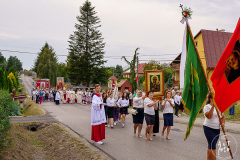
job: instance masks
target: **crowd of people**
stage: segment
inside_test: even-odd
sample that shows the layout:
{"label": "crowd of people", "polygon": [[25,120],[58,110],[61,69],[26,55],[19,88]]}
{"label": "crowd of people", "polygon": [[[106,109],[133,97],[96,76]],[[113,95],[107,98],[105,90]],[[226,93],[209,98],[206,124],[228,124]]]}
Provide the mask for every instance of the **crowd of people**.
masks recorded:
{"label": "crowd of people", "polygon": [[36,101],[36,103],[40,104],[43,102],[55,102],[57,106],[58,105],[61,103],[64,104],[72,104],[76,103],[81,104],[91,104],[92,102],[92,98],[95,92],[95,89],[91,90],[90,89],[90,88],[86,90],[87,89],[78,89],[77,92],[73,91],[73,89],[60,89],[56,90],[55,88],[47,88],[41,89],[38,87],[36,88],[32,88],[31,92],[32,96],[32,100]]}
{"label": "crowd of people", "polygon": [[[159,110],[163,110],[163,118],[164,122],[161,135],[164,136],[167,129],[166,138],[168,140],[172,139],[169,136],[172,125],[173,127],[174,107],[175,109],[175,116],[178,117],[182,115],[185,115],[183,105],[181,102],[182,94],[176,86],[170,90],[166,88],[160,104],[159,100],[153,99],[154,94],[151,90],[147,93],[143,90],[136,90],[133,94],[126,89],[123,93],[119,92],[116,93],[112,90],[101,91],[101,86],[97,83],[94,90],[78,89],[76,92],[71,89],[55,90],[54,88],[46,89],[33,88],[31,91],[33,100],[40,104],[45,101],[54,102],[58,105],[61,103],[64,104],[91,104],[91,123],[92,127],[91,138],[95,144],[103,144],[103,139],[105,139],[105,127],[112,128],[118,124],[116,123],[121,123],[121,127],[125,128],[125,119],[128,114],[128,108],[132,105],[135,114],[132,113],[133,125],[133,133],[140,138],[143,137],[141,133],[145,118],[146,124],[145,132],[144,136],[146,140],[152,141],[152,135],[155,136],[159,131],[160,124],[159,117]],[[207,158],[215,158],[217,138],[215,138],[220,132],[219,121],[215,107],[213,107],[213,100],[210,93],[208,96],[207,103],[204,107],[203,111],[205,116],[203,127],[206,138],[208,142]],[[221,121],[225,123],[224,115],[222,118],[221,116]]]}
{"label": "crowd of people", "polygon": [[[181,106],[181,99],[180,92],[176,90],[174,93],[176,95],[172,95],[173,92],[166,88],[165,94],[162,98],[161,104],[158,100],[154,99],[154,93],[151,91],[145,94],[144,90],[138,90],[133,94],[127,90],[122,93],[118,91],[117,99],[113,97],[114,92],[110,90],[107,92],[101,92],[101,87],[98,83],[95,87],[96,92],[93,97],[92,105],[91,109],[92,117],[91,121],[92,127],[92,139],[94,143],[99,144],[103,144],[102,140],[104,139],[105,135],[105,127],[114,128],[117,123],[121,123],[121,127],[124,128],[126,116],[129,114],[128,111],[130,104],[136,112],[136,114],[132,114],[133,124],[133,133],[139,137],[139,138],[143,137],[141,133],[143,125],[145,119],[147,125],[145,129],[144,138],[147,140],[152,141],[152,135],[156,137],[156,133],[159,133],[160,122],[159,119],[159,110],[162,109],[163,113],[164,123],[161,136],[162,135],[163,137],[167,129],[166,138],[168,140],[172,139],[169,136],[171,128],[173,125],[173,109],[176,105]],[[175,115],[179,116],[178,109]],[[95,122],[99,122],[97,128]],[[180,108],[183,112],[185,111]]]}

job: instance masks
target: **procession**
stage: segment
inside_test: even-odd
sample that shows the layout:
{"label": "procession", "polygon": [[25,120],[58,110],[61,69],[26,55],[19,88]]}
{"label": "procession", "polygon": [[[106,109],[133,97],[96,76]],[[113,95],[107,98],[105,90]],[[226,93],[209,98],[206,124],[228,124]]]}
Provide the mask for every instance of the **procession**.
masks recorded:
{"label": "procession", "polygon": [[[96,84],[94,90],[77,89],[77,93],[71,89],[55,90],[54,88],[48,89],[44,89],[34,88],[31,90],[32,94],[32,99],[40,104],[46,102],[53,102],[57,105],[72,104],[77,104],[86,105],[92,108],[92,115],[91,122],[92,126],[100,125],[104,126],[96,129],[93,126],[92,133],[92,137],[93,143],[99,144],[103,144],[102,140],[105,139],[105,127],[113,129],[119,122],[124,129],[125,123],[125,117],[132,114],[134,135],[136,135],[136,133],[139,138],[143,137],[141,133],[143,123],[145,118],[147,126],[143,135],[146,140],[153,141],[152,136],[157,136],[154,134],[159,133],[159,109],[163,110],[164,116],[164,126],[161,133],[163,137],[166,129],[167,129],[166,140],[172,140],[169,136],[170,130],[173,125],[173,108],[176,107],[175,112],[175,116],[178,117],[182,114],[178,114],[179,106],[182,106],[180,93],[176,87],[171,90],[165,90],[165,95],[161,104],[158,100],[153,100],[153,93],[154,92],[150,91],[146,94],[143,90],[138,90],[133,94],[127,90],[123,92],[117,91],[117,87],[114,88],[114,90],[108,90],[102,91],[100,85]],[[183,107],[179,108],[185,116]],[[100,130],[100,133],[97,131]]]}
{"label": "procession", "polygon": [[221,1],[217,2],[199,1],[162,1],[158,0],[144,1],[140,0],[128,1],[87,0],[77,1],[48,1],[44,0],[36,2],[26,0],[13,3],[5,1],[0,5],[2,22],[0,30],[0,160],[44,160],[61,159],[65,160],[86,159],[114,159],[124,160],[128,159],[195,160],[218,160],[239,159],[240,129],[240,66],[240,21],[238,10],[240,3],[236,1]]}

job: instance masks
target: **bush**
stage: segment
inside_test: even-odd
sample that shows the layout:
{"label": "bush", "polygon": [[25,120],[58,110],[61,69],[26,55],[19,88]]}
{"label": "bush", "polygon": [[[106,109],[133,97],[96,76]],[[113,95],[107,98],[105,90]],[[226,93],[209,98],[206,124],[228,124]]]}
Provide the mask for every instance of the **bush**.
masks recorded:
{"label": "bush", "polygon": [[10,108],[7,106],[10,106],[11,100],[12,100],[11,95],[7,92],[9,91],[4,90],[0,90],[0,150],[1,152],[3,145],[4,147],[4,141],[5,143],[4,139],[6,135],[6,131],[9,129],[10,125],[10,118],[9,120]]}
{"label": "bush", "polygon": [[11,101],[13,102],[10,102],[9,109],[10,113],[8,114],[11,116],[20,116],[21,115],[20,111],[21,111],[19,104],[15,101]]}

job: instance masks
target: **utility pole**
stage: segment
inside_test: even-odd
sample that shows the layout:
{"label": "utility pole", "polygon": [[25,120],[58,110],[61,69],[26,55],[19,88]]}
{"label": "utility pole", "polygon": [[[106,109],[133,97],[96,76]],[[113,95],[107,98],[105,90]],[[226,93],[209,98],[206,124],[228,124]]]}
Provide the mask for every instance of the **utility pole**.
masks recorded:
{"label": "utility pole", "polygon": [[136,75],[137,79],[137,91],[138,89],[139,84],[138,77],[139,79],[138,74],[138,68],[139,60],[137,55],[137,77]]}

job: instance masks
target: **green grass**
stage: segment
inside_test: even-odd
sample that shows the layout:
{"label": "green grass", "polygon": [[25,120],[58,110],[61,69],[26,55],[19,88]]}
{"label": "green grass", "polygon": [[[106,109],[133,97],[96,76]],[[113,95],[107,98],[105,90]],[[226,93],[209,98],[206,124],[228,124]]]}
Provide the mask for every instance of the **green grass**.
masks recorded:
{"label": "green grass", "polygon": [[[229,115],[229,109],[228,109],[224,112],[225,120],[228,121],[240,122],[240,104],[239,104],[235,106],[235,114],[233,115]],[[200,113],[199,113],[198,117],[200,118],[204,118],[205,117],[203,113],[204,112]],[[186,111],[184,112],[188,115],[190,115],[190,112]]]}

